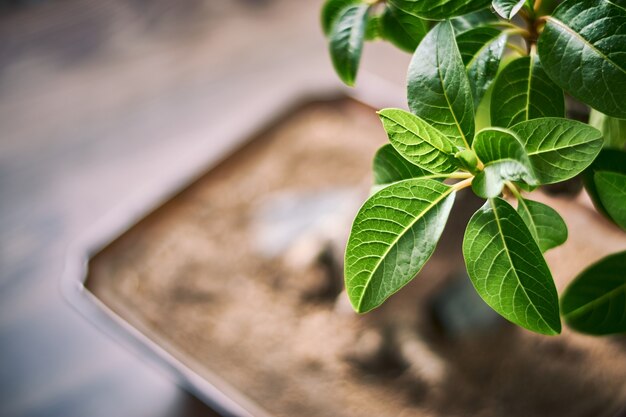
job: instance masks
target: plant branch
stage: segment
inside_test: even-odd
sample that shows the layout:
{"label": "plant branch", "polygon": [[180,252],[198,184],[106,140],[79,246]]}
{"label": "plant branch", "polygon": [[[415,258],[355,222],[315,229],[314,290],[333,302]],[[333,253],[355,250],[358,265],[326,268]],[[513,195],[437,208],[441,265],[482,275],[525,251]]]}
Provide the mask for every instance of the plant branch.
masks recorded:
{"label": "plant branch", "polygon": [[452,187],[455,191],[459,191],[460,190],[468,187],[471,186],[472,182],[474,178],[473,176],[470,177],[464,180],[454,184]]}

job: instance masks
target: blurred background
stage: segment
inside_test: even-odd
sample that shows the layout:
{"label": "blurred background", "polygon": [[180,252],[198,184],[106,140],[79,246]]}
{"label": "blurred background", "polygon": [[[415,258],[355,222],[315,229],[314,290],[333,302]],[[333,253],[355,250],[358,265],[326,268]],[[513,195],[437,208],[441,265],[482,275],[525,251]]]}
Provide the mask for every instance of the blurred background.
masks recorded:
{"label": "blurred background", "polygon": [[[67,248],[97,221],[117,207],[174,185],[184,173],[194,172],[213,161],[233,146],[232,125],[242,121],[253,126],[272,116],[265,110],[299,94],[317,94],[340,87],[330,65],[318,20],[321,1],[258,0],[2,0],[0,4],[0,416],[179,416],[214,415],[207,407],[175,386],[170,380],[107,337],[70,307],[59,290]],[[381,43],[365,47],[363,66],[382,87],[402,86],[409,56]]]}

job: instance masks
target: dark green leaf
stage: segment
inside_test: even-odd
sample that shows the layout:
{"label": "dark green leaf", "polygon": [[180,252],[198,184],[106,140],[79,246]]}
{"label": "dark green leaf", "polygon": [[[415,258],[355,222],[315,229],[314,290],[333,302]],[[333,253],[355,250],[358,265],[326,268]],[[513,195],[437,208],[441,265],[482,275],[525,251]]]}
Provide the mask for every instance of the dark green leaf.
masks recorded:
{"label": "dark green leaf", "polygon": [[407,160],[425,170],[435,173],[448,173],[456,170],[457,164],[453,156],[454,149],[451,143],[443,134],[415,115],[399,109],[384,109],[379,112],[380,118],[394,148]]}
{"label": "dark green leaf", "polygon": [[523,220],[543,253],[550,249],[558,246],[562,244],[567,240],[568,234],[567,226],[559,214],[552,208],[542,203],[522,198],[518,198],[518,205],[517,210]]}
{"label": "dark green leaf", "polygon": [[463,252],[469,276],[479,295],[497,312],[510,321],[532,331],[549,335],[559,334],[561,330],[557,292],[549,269],[537,244],[519,214],[504,199],[496,198],[489,201],[471,218],[464,237]]}
{"label": "dark green leaf", "polygon": [[321,22],[324,34],[327,36],[329,36],[335,20],[341,13],[345,8],[351,5],[361,3],[361,0],[327,0],[324,4],[322,8],[321,15]]}
{"label": "dark green leaf", "polygon": [[431,175],[431,173],[411,163],[404,158],[395,150],[391,144],[386,144],[379,149],[376,154],[373,163],[374,185],[386,185],[403,180],[420,177],[427,175]]}
{"label": "dark green leaf", "polygon": [[407,13],[427,19],[434,20],[439,20],[464,15],[482,9],[487,8],[492,0],[388,0],[394,5]]}
{"label": "dark green leaf", "polygon": [[519,58],[509,63],[500,73],[495,82],[491,105],[491,121],[494,126],[510,127],[520,122],[541,117],[564,117],[565,112],[563,91],[553,83],[544,71],[537,56],[532,55]]}
{"label": "dark green leaf", "polygon": [[473,146],[477,156],[484,164],[484,170],[477,174],[472,183],[472,188],[476,194],[484,198],[490,198],[499,195],[506,181],[522,181],[532,185],[537,184],[529,159],[521,142],[512,132],[498,128],[489,128],[481,131],[477,134]]}
{"label": "dark green leaf", "polygon": [[344,9],[335,21],[330,34],[330,53],[335,70],[344,83],[350,86],[354,85],[359,64],[365,35],[369,6],[365,5],[353,5]]}
{"label": "dark green leaf", "polygon": [[357,215],[347,244],[345,266],[345,282],[348,295],[352,305],[357,312],[364,313],[377,307],[415,277],[433,253],[445,225],[454,200],[454,189],[437,181],[429,179],[411,179],[392,184],[372,196],[363,206]]}
{"label": "dark green leaf", "polygon": [[561,4],[549,18],[538,43],[538,48],[545,70],[557,84],[577,99],[610,116],[626,119],[626,0],[567,0]]}
{"label": "dark green leaf", "polygon": [[417,47],[428,31],[429,27],[427,22],[420,18],[406,13],[397,8],[392,5],[388,5],[382,15],[380,24],[382,37],[392,43],[399,48],[409,52],[414,52]]}
{"label": "dark green leaf", "polygon": [[619,149],[624,149],[626,146],[626,119],[620,119],[609,116],[592,109],[590,115],[589,124],[602,132],[604,139],[604,146],[607,147]]}
{"label": "dark green leaf", "polygon": [[626,175],[620,173],[600,171],[595,173],[595,182],[598,193],[603,206],[609,216],[617,225],[626,231]]}
{"label": "dark green leaf", "polygon": [[621,252],[604,258],[591,266],[577,276],[564,292],[561,299],[561,309],[566,323],[572,328],[585,333],[601,335],[626,332],[626,252]]}
{"label": "dark green leaf", "polygon": [[432,29],[417,48],[410,64],[408,74],[408,96],[409,106],[412,112],[426,121],[450,138],[457,147],[470,148],[474,130],[474,110],[470,84],[455,39],[452,27],[448,21],[439,24]]}
{"label": "dark green leaf", "polygon": [[600,199],[595,183],[595,173],[599,171],[605,171],[626,174],[626,151],[611,149],[602,149],[590,167],[584,171],[584,173],[582,177],[585,188],[591,198],[594,205],[598,211],[607,217],[610,218]]}
{"label": "dark green leaf", "polygon": [[492,4],[494,9],[499,15],[505,19],[511,20],[519,11],[523,7],[526,0],[493,0]]}
{"label": "dark green leaf", "polygon": [[541,118],[520,123],[510,128],[521,140],[531,161],[536,176],[541,184],[550,184],[570,179],[581,172],[590,165],[601,149],[603,141],[601,133],[596,129],[584,123],[572,120],[557,118]]}
{"label": "dark green leaf", "polygon": [[451,19],[451,23],[455,31],[455,33],[460,34],[466,31],[479,26],[493,22],[497,22],[497,16],[488,9],[483,9],[478,11],[470,13],[460,16]]}
{"label": "dark green leaf", "polygon": [[477,27],[477,28],[467,31],[457,37],[457,42],[462,58],[464,64],[466,68],[472,92],[474,108],[477,108],[482,98],[495,78],[497,74],[506,43],[507,35],[493,27]]}

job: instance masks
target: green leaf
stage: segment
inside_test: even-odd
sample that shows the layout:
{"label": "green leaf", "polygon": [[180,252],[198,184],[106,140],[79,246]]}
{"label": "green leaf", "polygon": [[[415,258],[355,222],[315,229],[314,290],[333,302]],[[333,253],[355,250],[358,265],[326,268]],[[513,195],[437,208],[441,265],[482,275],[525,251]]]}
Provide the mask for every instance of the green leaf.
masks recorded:
{"label": "green leaf", "polygon": [[408,179],[431,175],[431,173],[409,162],[396,151],[391,144],[386,144],[379,149],[375,155],[373,162],[374,185],[386,185],[403,180]]}
{"label": "green leaf", "polygon": [[572,328],[581,332],[597,335],[602,335],[626,332],[626,273],[626,252],[621,252],[606,257],[589,267],[576,277],[572,283],[567,287],[561,298],[561,310],[567,324]]}
{"label": "green leaf", "polygon": [[545,69],[551,78],[562,88],[579,100],[608,115],[620,118],[626,118],[626,0],[567,0],[560,5],[548,19],[538,43],[538,51]]}
{"label": "green leaf", "polygon": [[473,173],[477,172],[478,159],[475,153],[471,150],[467,149],[463,149],[455,154],[455,157],[461,167],[462,167],[469,172]]}
{"label": "green leaf", "polygon": [[522,144],[514,134],[506,129],[496,128],[488,128],[479,132],[476,136],[473,146],[475,153],[484,164],[484,169],[476,175],[472,183],[472,188],[476,194],[484,198],[490,198],[499,195],[506,181],[522,181],[532,185],[537,184],[530,161]]}
{"label": "green leaf", "polygon": [[567,240],[568,234],[567,226],[561,216],[552,208],[542,203],[522,198],[518,198],[518,204],[517,211],[522,219],[526,224],[542,252],[546,252],[548,250],[561,245]]}
{"label": "green leaf", "polygon": [[414,52],[421,41],[429,30],[428,23],[420,18],[406,13],[390,4],[386,8],[381,17],[380,26],[380,30],[381,36],[399,48],[408,52]]}
{"label": "green leaf", "polygon": [[553,83],[544,71],[537,56],[532,54],[529,56],[521,57],[509,63],[500,73],[495,81],[491,107],[491,121],[494,126],[510,127],[520,122],[541,117],[564,117],[565,112],[563,91]]}
{"label": "green leaf", "polygon": [[600,171],[595,173],[595,182],[598,193],[603,206],[611,219],[619,226],[626,231],[626,175],[620,173]]}
{"label": "green leaf", "polygon": [[474,110],[470,84],[456,42],[451,24],[447,21],[440,23],[431,30],[417,48],[409,66],[408,75],[408,95],[409,107],[412,112],[429,123],[450,138],[455,146],[469,148],[474,134]]}
{"label": "green leaf", "polygon": [[394,148],[407,160],[425,170],[435,173],[448,173],[456,170],[457,164],[453,155],[454,149],[451,143],[443,134],[415,115],[399,109],[384,109],[379,112],[380,118]]}
{"label": "green leaf", "polygon": [[470,220],[463,240],[463,252],[469,276],[478,293],[489,306],[508,320],[529,330],[548,335],[558,334],[561,330],[557,292],[549,269],[537,244],[519,214],[503,198],[490,199]]}
{"label": "green leaf", "polygon": [[499,15],[505,19],[510,20],[519,12],[524,5],[526,0],[493,0],[492,5],[494,9]]}
{"label": "green leaf", "polygon": [[589,124],[602,132],[604,139],[604,146],[609,148],[624,149],[626,146],[626,119],[620,119],[608,116],[596,110],[592,109],[590,115]]}
{"label": "green leaf", "polygon": [[597,210],[608,218],[611,218],[604,206],[600,198],[595,182],[595,172],[604,171],[626,174],[626,151],[605,148],[601,150],[589,168],[585,170],[582,177],[585,188]]}
{"label": "green leaf", "polygon": [[506,43],[507,35],[493,27],[483,26],[465,32],[457,36],[457,42],[464,65],[465,65],[472,92],[474,108],[477,108],[482,98],[495,78],[497,74]]}
{"label": "green leaf", "polygon": [[368,41],[377,40],[375,39],[381,38],[381,16],[378,16],[369,14],[368,16],[365,33],[365,40]]}
{"label": "green leaf", "polygon": [[414,278],[433,253],[444,227],[453,203],[455,194],[453,188],[431,179],[411,179],[392,184],[372,196],[361,208],[355,219],[346,249],[345,270],[345,282],[348,295],[352,305],[357,312],[364,313],[374,309]]}
{"label": "green leaf", "polygon": [[488,7],[492,0],[388,0],[394,5],[407,13],[427,19],[434,20],[439,20],[464,15]]}
{"label": "green leaf", "polygon": [[563,181],[574,177],[590,165],[601,149],[603,141],[601,132],[587,124],[572,120],[557,118],[543,118],[531,120],[514,125],[511,129],[521,139],[532,164],[535,175],[541,184],[549,184]]}
{"label": "green leaf", "polygon": [[336,19],[332,28],[330,36],[330,53],[335,70],[344,83],[350,86],[354,85],[359,64],[365,35],[365,30],[367,22],[369,5],[353,5],[344,9]]}
{"label": "green leaf", "polygon": [[321,11],[321,23],[323,31],[326,36],[330,35],[334,22],[344,9],[352,5],[357,4],[362,2],[359,0],[327,0],[324,4]]}
{"label": "green leaf", "polygon": [[462,33],[475,27],[493,22],[497,22],[497,16],[488,9],[483,9],[478,11],[469,13],[461,16],[455,17],[450,20],[457,35]]}

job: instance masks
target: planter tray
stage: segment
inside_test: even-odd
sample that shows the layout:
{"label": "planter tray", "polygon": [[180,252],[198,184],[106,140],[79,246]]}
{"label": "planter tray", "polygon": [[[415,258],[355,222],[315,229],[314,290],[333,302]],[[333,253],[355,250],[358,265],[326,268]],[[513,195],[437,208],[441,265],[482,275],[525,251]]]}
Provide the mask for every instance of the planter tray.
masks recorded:
{"label": "planter tray", "polygon": [[[569,332],[554,339],[531,334],[481,312],[484,307],[467,284],[460,248],[465,222],[481,203],[461,194],[437,251],[417,279],[377,311],[359,318],[342,302],[340,257],[352,217],[369,192],[371,157],[386,138],[373,108],[342,95],[328,100],[308,100],[290,108],[282,117],[255,133],[234,152],[193,180],[179,182],[161,203],[123,210],[104,222],[70,253],[64,288],[69,299],[83,314],[173,375],[179,383],[224,415],[249,416],[393,416],[462,415],[556,416],[611,415],[626,401],[626,357],[623,340],[595,339]],[[595,246],[582,227],[597,221],[583,205],[552,199],[549,203],[559,210],[570,226],[570,242],[547,255],[560,291],[576,271],[624,243],[624,238],[600,222],[602,240]],[[539,193],[537,200],[551,200]]]}

